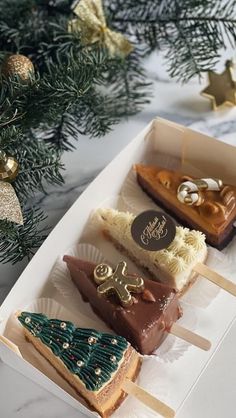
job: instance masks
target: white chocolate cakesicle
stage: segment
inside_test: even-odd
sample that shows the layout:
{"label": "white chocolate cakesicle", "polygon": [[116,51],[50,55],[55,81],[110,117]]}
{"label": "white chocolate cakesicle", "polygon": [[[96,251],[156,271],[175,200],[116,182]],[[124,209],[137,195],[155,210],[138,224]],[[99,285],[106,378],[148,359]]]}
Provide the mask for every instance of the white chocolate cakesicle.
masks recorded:
{"label": "white chocolate cakesicle", "polygon": [[156,251],[148,251],[140,247],[133,239],[131,233],[131,226],[135,216],[128,212],[120,212],[114,209],[101,208],[97,210],[96,214],[101,222],[101,226],[105,236],[111,240],[117,248],[121,250],[135,262],[139,266],[148,270],[154,278],[173,287],[177,290],[181,292],[185,291],[194,280],[197,274],[192,270],[197,263],[204,263],[207,255],[207,247],[205,241],[205,235],[199,231],[193,230],[179,226],[176,227],[176,235],[173,241],[167,249]]}

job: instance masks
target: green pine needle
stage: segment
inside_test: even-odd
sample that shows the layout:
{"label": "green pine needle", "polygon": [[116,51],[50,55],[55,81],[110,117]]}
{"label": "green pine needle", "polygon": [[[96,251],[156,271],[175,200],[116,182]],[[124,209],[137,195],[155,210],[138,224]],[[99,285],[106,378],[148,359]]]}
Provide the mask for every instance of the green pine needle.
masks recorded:
{"label": "green pine needle", "polygon": [[[103,136],[121,119],[139,112],[150,99],[150,85],[142,65],[143,58],[156,49],[164,52],[170,75],[182,81],[187,81],[192,77],[213,68],[219,59],[222,48],[226,48],[228,43],[235,47],[236,35],[236,1],[230,0],[226,3],[218,0],[104,0],[104,8],[109,28],[122,32],[134,45],[134,50],[127,58],[111,57],[106,49],[97,43],[86,47],[81,43],[80,33],[68,33],[68,21],[75,17],[71,9],[73,0],[0,0],[0,65],[11,54],[23,54],[30,58],[34,64],[35,74],[29,74],[28,84],[16,76],[8,78],[2,73],[0,77],[0,148],[17,158],[20,168],[18,176],[13,185],[23,208],[27,205],[28,200],[37,190],[46,191],[47,184],[61,185],[63,181],[61,158],[62,152],[73,149],[80,133],[95,137]],[[24,211],[24,227],[5,221],[0,221],[0,261],[16,262],[26,257],[30,257],[46,236],[46,230],[39,225],[44,221],[44,215],[38,209]]]}

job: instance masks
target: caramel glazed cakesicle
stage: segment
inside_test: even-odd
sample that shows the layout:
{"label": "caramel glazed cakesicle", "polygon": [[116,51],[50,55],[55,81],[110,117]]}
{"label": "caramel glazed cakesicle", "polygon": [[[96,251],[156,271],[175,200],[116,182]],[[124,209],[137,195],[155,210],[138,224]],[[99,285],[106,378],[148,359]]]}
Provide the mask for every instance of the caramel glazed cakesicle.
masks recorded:
{"label": "caramel glazed cakesicle", "polygon": [[175,414],[173,410],[134,383],[133,382],[139,373],[142,359],[131,345],[122,337],[96,331],[92,329],[76,328],[72,322],[56,319],[50,319],[41,313],[22,312],[16,315],[23,327],[26,339],[33,344],[37,351],[44,356],[64,379],[86,400],[88,404],[100,414],[102,418],[107,418],[117,409],[124,399],[128,392],[139,399],[150,408],[167,418],[172,418]]}
{"label": "caramel glazed cakesicle", "polygon": [[236,220],[236,187],[228,184],[224,184],[221,179],[209,178],[201,178],[197,179],[180,172],[165,169],[161,167],[138,164],[133,167],[137,175],[137,181],[141,188],[159,205],[163,207],[182,224],[194,229],[201,230],[206,236],[206,241],[211,245],[219,249],[223,249],[230,241],[236,233],[236,229],[234,223]]}
{"label": "caramel glazed cakesicle", "polygon": [[94,215],[100,222],[101,229],[106,237],[113,242],[114,245],[128,256],[139,266],[149,271],[154,278],[166,284],[182,293],[195,281],[197,274],[193,268],[199,263],[204,263],[207,256],[207,248],[204,234],[199,231],[192,230],[178,226],[176,228],[176,234],[174,239],[167,249],[156,251],[148,251],[141,248],[133,239],[131,233],[131,226],[136,216],[128,212],[120,212],[114,209],[101,208],[96,211]]}

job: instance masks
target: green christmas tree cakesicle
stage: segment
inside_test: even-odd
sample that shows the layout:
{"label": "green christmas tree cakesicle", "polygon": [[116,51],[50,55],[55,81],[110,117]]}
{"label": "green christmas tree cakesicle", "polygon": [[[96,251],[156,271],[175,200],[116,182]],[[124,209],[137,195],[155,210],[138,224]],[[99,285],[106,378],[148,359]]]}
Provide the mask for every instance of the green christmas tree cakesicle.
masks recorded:
{"label": "green christmas tree cakesicle", "polygon": [[50,319],[42,313],[21,312],[17,317],[24,329],[25,336],[34,346],[53,366],[77,392],[86,400],[87,404],[98,412],[102,418],[108,418],[124,400],[127,394],[131,394],[153,410],[166,418],[173,418],[175,414],[171,408],[134,383],[140,369],[142,359],[135,349],[122,337],[106,333],[101,333],[93,329],[77,328],[72,322],[56,319]]}
{"label": "green christmas tree cakesicle", "polygon": [[48,319],[45,315],[37,313],[22,312],[18,318],[22,325],[35,337],[41,340],[42,343],[52,350],[53,354],[61,359],[70,372],[78,376],[85,385],[88,390],[93,391],[99,390],[106,382],[110,380],[113,373],[117,370],[125,352],[128,346],[126,339],[122,337],[98,332],[92,329],[76,328],[71,322],[54,319]]}

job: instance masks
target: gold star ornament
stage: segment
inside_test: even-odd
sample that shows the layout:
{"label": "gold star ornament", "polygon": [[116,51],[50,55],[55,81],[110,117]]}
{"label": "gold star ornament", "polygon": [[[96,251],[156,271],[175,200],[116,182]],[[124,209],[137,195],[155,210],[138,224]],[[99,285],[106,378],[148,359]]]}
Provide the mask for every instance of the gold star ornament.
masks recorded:
{"label": "gold star ornament", "polygon": [[220,74],[216,73],[213,71],[208,71],[209,84],[201,93],[201,95],[210,99],[212,106],[213,110],[216,110],[221,107],[225,105],[232,106],[236,106],[236,82],[234,79],[234,66],[232,61],[227,61],[225,65],[225,70]]}

